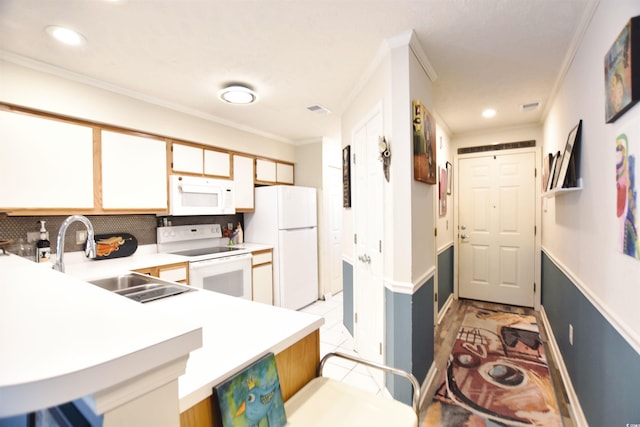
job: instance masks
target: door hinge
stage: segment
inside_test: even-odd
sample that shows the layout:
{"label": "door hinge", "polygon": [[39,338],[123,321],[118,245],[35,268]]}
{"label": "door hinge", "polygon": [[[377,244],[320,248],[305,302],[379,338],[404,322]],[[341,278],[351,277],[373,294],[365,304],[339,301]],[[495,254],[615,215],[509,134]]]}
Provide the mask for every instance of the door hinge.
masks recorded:
{"label": "door hinge", "polygon": [[437,303],[438,301],[438,294],[436,293],[434,293],[434,302]]}
{"label": "door hinge", "polygon": [[382,253],[382,243],[380,239],[379,242],[379,253]]}
{"label": "door hinge", "polygon": [[537,226],[534,225],[534,236],[537,235]]}
{"label": "door hinge", "polygon": [[382,355],[382,344],[380,341],[379,346],[379,354]]}
{"label": "door hinge", "polygon": [[357,234],[354,234],[354,244],[357,244]]}
{"label": "door hinge", "polygon": [[357,163],[356,162],[356,155],[357,154],[353,153],[353,164]]}
{"label": "door hinge", "polygon": [[534,177],[537,177],[537,168],[534,168]]}
{"label": "door hinge", "polygon": [[437,233],[437,228],[438,227],[434,228],[434,236],[436,236],[436,238],[438,234]]}
{"label": "door hinge", "polygon": [[356,324],[358,321],[358,316],[357,311],[354,316],[354,320]]}
{"label": "door hinge", "polygon": [[535,295],[536,289],[536,283],[534,282],[533,287],[534,293]]}

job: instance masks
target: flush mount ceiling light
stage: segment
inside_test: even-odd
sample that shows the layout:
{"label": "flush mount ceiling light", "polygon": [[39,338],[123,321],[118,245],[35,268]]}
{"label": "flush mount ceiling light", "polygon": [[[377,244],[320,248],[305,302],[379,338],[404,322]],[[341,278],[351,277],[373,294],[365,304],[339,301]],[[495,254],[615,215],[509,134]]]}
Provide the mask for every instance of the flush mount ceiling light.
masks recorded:
{"label": "flush mount ceiling light", "polygon": [[496,110],[492,109],[487,109],[482,112],[482,116],[485,118],[490,118],[495,116],[496,114]]}
{"label": "flush mount ceiling light", "polygon": [[45,27],[45,30],[50,36],[62,43],[72,46],[79,46],[86,43],[86,38],[81,34],[75,31],[68,28],[53,25]]}
{"label": "flush mount ceiling light", "polygon": [[254,91],[249,88],[245,86],[239,85],[229,85],[217,93],[220,99],[228,103],[235,104],[249,104],[257,101],[257,95]]}

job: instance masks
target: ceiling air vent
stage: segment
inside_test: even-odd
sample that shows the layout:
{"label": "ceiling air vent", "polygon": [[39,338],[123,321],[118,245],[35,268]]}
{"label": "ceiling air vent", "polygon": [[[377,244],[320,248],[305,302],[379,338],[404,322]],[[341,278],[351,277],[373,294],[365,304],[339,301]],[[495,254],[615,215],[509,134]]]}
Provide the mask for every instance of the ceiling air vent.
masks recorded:
{"label": "ceiling air vent", "polygon": [[308,110],[313,113],[320,115],[325,115],[330,113],[330,111],[324,107],[318,104],[314,105],[312,105],[307,107]]}
{"label": "ceiling air vent", "polygon": [[540,105],[540,102],[532,102],[530,103],[522,104],[520,105],[520,109],[523,113],[524,112],[534,111],[538,109]]}

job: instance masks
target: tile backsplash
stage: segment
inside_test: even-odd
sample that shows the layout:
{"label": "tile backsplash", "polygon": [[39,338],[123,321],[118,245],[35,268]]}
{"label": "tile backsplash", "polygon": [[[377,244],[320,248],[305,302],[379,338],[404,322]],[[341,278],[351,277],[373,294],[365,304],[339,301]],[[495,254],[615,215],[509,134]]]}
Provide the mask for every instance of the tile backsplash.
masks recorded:
{"label": "tile backsplash", "polygon": [[[123,233],[129,233],[136,237],[139,245],[157,244],[156,229],[160,218],[155,215],[86,215],[93,225],[96,234]],[[46,228],[49,233],[52,253],[57,253],[56,241],[58,232],[62,223],[68,216],[14,216],[0,217],[0,240],[11,239],[17,241],[21,239],[27,240],[27,233],[40,231],[40,219],[46,221]],[[244,228],[244,221],[242,213],[233,215],[207,216],[165,217],[174,225],[220,224],[224,230],[229,222],[236,225],[240,221]],[[77,222],[71,224],[67,230],[65,237],[65,252],[70,252],[83,250],[83,245],[76,243],[76,231],[85,229],[81,223]]]}

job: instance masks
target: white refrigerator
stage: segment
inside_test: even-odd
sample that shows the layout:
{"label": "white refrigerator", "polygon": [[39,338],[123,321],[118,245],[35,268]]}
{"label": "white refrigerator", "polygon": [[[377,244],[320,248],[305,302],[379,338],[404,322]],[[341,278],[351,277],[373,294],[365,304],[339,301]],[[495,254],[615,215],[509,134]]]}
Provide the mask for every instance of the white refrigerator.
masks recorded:
{"label": "white refrigerator", "polygon": [[274,302],[277,306],[297,310],[318,300],[318,266],[316,188],[276,185],[277,186],[256,187],[254,212],[245,214],[245,223],[244,238],[246,242],[267,244],[273,246],[273,272]]}

